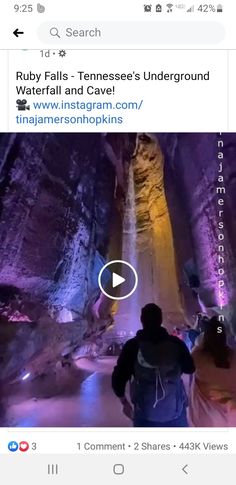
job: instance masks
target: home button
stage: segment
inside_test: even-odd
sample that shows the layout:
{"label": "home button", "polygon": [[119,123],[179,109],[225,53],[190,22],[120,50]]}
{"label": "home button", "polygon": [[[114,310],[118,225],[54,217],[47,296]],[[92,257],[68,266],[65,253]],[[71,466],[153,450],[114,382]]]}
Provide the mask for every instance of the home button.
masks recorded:
{"label": "home button", "polygon": [[122,464],[115,464],[113,467],[113,473],[116,475],[123,475],[125,471],[124,465]]}

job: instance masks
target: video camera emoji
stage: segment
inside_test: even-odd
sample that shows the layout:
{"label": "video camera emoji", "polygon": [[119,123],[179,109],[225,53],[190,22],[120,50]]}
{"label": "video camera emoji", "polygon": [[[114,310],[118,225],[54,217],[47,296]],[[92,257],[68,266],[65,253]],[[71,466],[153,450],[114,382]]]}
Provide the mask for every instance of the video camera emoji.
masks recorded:
{"label": "video camera emoji", "polygon": [[18,99],[16,102],[18,111],[21,111],[30,110],[30,105],[27,105],[27,100],[23,99],[23,100]]}

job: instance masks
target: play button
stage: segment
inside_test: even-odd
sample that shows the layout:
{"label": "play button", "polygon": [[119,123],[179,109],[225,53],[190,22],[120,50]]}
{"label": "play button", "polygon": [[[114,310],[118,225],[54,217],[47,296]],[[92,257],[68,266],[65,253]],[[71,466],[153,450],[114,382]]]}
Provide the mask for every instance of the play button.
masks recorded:
{"label": "play button", "polygon": [[112,275],[112,287],[114,288],[118,286],[124,282],[125,282],[125,278],[124,278],[117,274],[113,272]]}
{"label": "play button", "polygon": [[137,272],[131,264],[125,261],[121,260],[114,260],[104,265],[99,274],[98,281],[101,292],[109,298],[115,300],[120,300],[125,299],[131,296],[137,288],[138,280]]}

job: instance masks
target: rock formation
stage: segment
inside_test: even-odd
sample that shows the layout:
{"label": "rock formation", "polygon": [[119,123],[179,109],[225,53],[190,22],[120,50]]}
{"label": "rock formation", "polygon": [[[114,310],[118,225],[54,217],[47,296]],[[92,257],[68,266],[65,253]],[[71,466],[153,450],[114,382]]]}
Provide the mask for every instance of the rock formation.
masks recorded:
{"label": "rock formation", "polygon": [[[199,308],[197,292],[203,305],[208,308],[219,306],[217,287],[218,278],[217,251],[218,224],[216,191],[219,143],[220,135],[214,134],[61,134],[3,134],[0,138],[0,338],[1,378],[8,378],[22,370],[29,360],[39,369],[42,364],[40,357],[44,353],[44,364],[75,350],[81,355],[82,349],[94,348],[116,313],[116,325],[122,314],[137,328],[140,306],[149,301],[155,301],[163,307],[166,325],[180,324]],[[236,135],[227,134],[222,137],[224,141],[225,213],[225,305],[228,315],[234,315],[236,259],[236,226],[234,217],[236,178]],[[107,260],[118,259],[127,252],[127,236],[135,244],[137,269],[139,274],[139,288],[130,303],[115,305],[100,293],[97,280],[99,270]],[[130,170],[132,170],[133,197],[136,231],[124,219],[127,212],[127,189],[130,183]],[[199,285],[196,293],[187,285],[184,271],[187,263],[193,266]]]}
{"label": "rock formation", "polygon": [[137,269],[140,276],[140,283],[137,293],[137,298],[140,305],[144,305],[147,301],[152,301],[160,305],[163,310],[166,325],[182,324],[184,320],[183,311],[179,291],[179,285],[177,277],[173,237],[168,206],[165,193],[164,180],[164,158],[159,146],[158,140],[153,136],[148,136],[144,134],[138,137],[136,149],[133,159],[134,180],[135,184],[136,200],[137,248]]}
{"label": "rock formation", "polygon": [[[234,306],[236,295],[236,265],[235,252],[236,226],[234,214],[236,203],[235,181],[236,165],[236,134],[191,134],[165,135],[159,134],[158,136],[165,158],[168,171],[172,173],[172,182],[175,178],[175,183],[169,189],[169,194],[177,183],[179,196],[179,200],[184,202],[183,218],[186,222],[186,214],[188,222],[185,226],[186,242],[186,255],[190,256],[189,247],[192,246],[192,252],[199,278],[200,288],[200,299],[204,308],[219,307],[220,303],[218,283],[219,279],[219,264],[218,237],[220,232],[219,225],[220,220],[218,198],[224,197],[224,213],[222,217],[224,240],[224,277],[225,285],[223,302],[224,309],[236,333],[236,316]],[[173,233],[176,244],[181,237],[181,231],[185,229],[181,224],[173,224]],[[223,162],[223,182],[218,181],[219,162]],[[217,193],[218,186],[225,187],[223,194]],[[177,246],[177,257],[182,255]]]}
{"label": "rock formation", "polygon": [[[125,171],[133,150],[132,136],[123,135],[118,138],[111,135],[105,137],[99,134],[25,134],[7,135],[1,137],[1,159],[0,192],[1,196],[0,217],[0,282],[1,322],[22,322],[33,321],[46,327],[37,331],[47,333],[48,343],[52,343],[51,332],[56,333],[59,344],[55,349],[61,348],[61,341],[77,345],[104,329],[111,321],[109,302],[103,303],[103,312],[98,312],[98,319],[93,315],[92,307],[100,295],[97,279],[100,270],[106,260],[108,252],[114,253],[119,250],[116,242],[113,250],[113,234],[120,233],[119,222],[122,218],[125,184]],[[32,343],[28,352],[25,345],[25,361],[45,345],[39,337],[40,345],[35,337],[32,341],[31,328],[24,325],[24,338]],[[22,350],[16,343],[14,347],[15,367],[17,367],[17,356]],[[73,322],[63,333],[61,327],[55,323]],[[5,361],[9,360],[8,352],[2,349]],[[14,337],[15,329],[6,331]],[[16,339],[17,343],[22,344],[21,339]],[[35,341],[34,353],[31,349]]]}

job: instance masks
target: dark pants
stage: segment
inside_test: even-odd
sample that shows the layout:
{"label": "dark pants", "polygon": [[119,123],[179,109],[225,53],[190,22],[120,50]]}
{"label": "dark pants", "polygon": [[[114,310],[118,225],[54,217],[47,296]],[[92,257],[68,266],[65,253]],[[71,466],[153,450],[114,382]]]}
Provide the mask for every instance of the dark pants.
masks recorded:
{"label": "dark pants", "polygon": [[137,416],[134,419],[134,427],[155,427],[162,428],[169,427],[167,428],[176,427],[188,427],[186,408],[184,408],[181,415],[177,418],[171,421],[164,422],[160,422],[154,421],[156,422],[149,421]]}

